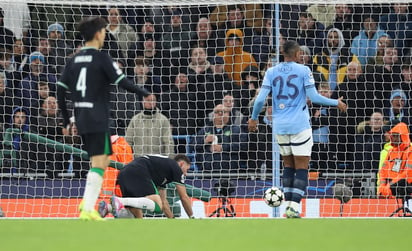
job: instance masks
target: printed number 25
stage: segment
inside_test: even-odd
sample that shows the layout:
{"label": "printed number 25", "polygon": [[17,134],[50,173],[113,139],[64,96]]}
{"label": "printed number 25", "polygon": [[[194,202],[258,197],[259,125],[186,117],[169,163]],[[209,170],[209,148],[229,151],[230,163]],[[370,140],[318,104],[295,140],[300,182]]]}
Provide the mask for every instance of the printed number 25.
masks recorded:
{"label": "printed number 25", "polygon": [[[286,86],[288,87],[290,87],[285,89],[285,82],[282,76],[279,76],[274,79],[272,83],[275,87],[278,83],[280,85],[279,87],[279,91],[276,97],[278,99],[293,99],[297,97],[299,93],[299,91],[296,85],[292,83],[291,84],[291,80],[298,77],[297,75],[293,74],[291,75],[289,75],[286,81]],[[291,88],[293,92],[289,92]]]}

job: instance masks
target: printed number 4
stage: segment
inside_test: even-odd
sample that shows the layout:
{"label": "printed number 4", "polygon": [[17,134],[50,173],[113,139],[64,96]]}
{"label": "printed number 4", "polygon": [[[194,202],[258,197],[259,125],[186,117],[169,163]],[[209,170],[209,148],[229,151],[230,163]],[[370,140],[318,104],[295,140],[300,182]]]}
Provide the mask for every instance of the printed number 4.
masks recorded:
{"label": "printed number 4", "polygon": [[87,69],[86,67],[82,67],[76,84],[76,91],[80,91],[81,92],[81,96],[84,98],[86,94],[86,87],[87,89],[86,82]]}

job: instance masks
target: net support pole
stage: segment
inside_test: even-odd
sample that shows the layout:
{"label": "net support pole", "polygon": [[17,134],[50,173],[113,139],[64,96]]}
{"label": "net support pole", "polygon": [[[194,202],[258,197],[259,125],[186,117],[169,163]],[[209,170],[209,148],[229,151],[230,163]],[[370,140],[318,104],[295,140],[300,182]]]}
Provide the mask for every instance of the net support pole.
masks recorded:
{"label": "net support pole", "polygon": [[[273,186],[280,187],[280,159],[279,148],[276,139],[273,123],[272,124],[272,180]],[[274,39],[276,48],[276,64],[279,63],[280,49],[280,27],[279,2],[273,4],[273,9],[274,17],[272,20],[272,24],[273,30],[272,35],[275,35]],[[272,215],[274,217],[280,217],[280,211],[278,207],[274,207]],[[273,98],[272,100],[272,108],[273,106]]]}

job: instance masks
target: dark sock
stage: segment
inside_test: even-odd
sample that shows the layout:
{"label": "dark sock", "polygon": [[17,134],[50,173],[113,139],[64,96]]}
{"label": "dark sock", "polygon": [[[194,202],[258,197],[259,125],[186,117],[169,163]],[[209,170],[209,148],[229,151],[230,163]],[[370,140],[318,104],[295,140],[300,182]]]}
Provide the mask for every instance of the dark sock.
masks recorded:
{"label": "dark sock", "polygon": [[306,169],[296,169],[295,180],[294,178],[293,185],[293,189],[291,201],[293,201],[297,203],[300,203],[301,200],[306,191],[307,186],[308,182],[308,170]]}
{"label": "dark sock", "polygon": [[284,193],[285,197],[285,201],[290,201],[292,197],[293,186],[294,182],[295,174],[295,169],[290,167],[284,167],[282,180],[283,184]]}

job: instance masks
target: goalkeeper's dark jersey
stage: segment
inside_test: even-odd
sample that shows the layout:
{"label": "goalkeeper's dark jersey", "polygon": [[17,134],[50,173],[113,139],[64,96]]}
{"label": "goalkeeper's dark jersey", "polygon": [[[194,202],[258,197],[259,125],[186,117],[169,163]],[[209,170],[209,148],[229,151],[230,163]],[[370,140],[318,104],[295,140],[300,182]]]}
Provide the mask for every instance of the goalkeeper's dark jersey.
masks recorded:
{"label": "goalkeeper's dark jersey", "polygon": [[73,103],[75,120],[80,134],[105,132],[109,132],[110,96],[110,92],[112,88],[111,84],[118,84],[128,90],[137,93],[144,95],[148,94],[146,90],[140,88],[128,82],[121,70],[108,54],[91,47],[83,47],[67,64],[61,78],[58,82],[58,93],[59,105],[67,125],[69,116],[67,112],[65,98],[65,90],[69,90],[71,94],[71,99]]}
{"label": "goalkeeper's dark jersey", "polygon": [[146,168],[149,174],[151,179],[156,186],[165,187],[167,183],[175,182],[179,183],[184,184],[184,176],[182,171],[175,160],[168,158],[164,156],[156,155],[145,155],[135,159],[127,165],[125,167],[121,172],[123,176],[134,177],[131,173],[136,172],[140,173],[138,168]]}

